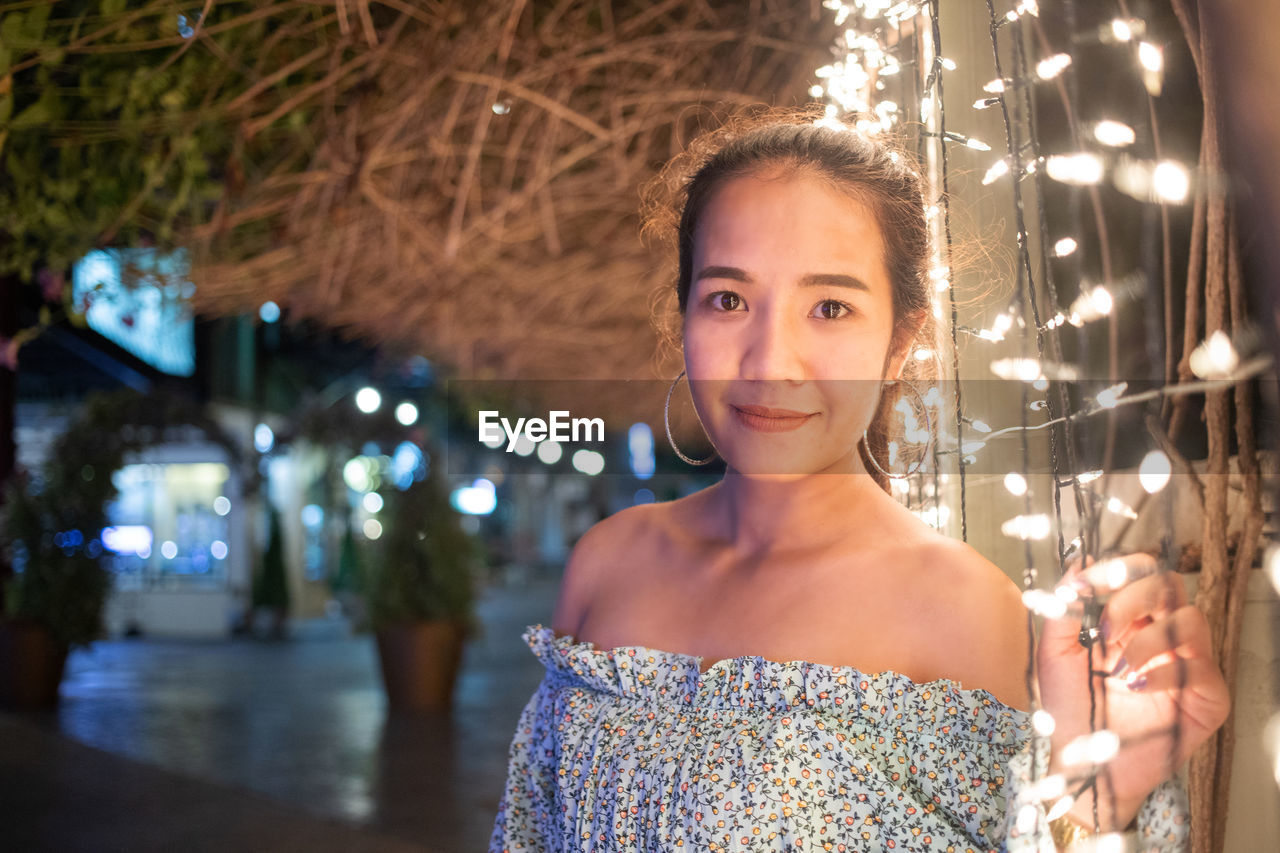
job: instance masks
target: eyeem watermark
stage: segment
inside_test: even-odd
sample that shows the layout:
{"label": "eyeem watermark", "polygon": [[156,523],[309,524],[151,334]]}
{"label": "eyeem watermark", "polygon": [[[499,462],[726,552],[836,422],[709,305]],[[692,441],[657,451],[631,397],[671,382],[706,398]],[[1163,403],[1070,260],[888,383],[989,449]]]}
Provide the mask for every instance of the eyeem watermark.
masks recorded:
{"label": "eyeem watermark", "polygon": [[535,443],[549,439],[559,442],[604,441],[604,423],[602,418],[571,418],[568,410],[554,410],[549,412],[547,421],[541,418],[518,418],[514,425],[495,410],[483,410],[478,413],[479,417],[478,437],[480,441],[490,446],[497,446],[505,436],[507,443],[506,452],[513,452],[517,441],[522,435]]}

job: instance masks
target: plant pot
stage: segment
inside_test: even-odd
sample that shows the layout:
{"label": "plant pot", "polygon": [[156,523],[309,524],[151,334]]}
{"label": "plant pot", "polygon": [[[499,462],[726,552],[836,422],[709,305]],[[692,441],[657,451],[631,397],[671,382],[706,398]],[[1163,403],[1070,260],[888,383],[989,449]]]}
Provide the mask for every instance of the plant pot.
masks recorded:
{"label": "plant pot", "polygon": [[0,621],[0,707],[21,710],[46,710],[56,707],[59,697],[59,688],[68,652],[67,646],[55,642],[45,626],[25,621]]}
{"label": "plant pot", "polygon": [[381,669],[389,707],[396,710],[418,711],[447,710],[451,708],[453,691],[460,663],[463,640],[461,626],[454,620],[445,619],[395,625],[376,631]]}

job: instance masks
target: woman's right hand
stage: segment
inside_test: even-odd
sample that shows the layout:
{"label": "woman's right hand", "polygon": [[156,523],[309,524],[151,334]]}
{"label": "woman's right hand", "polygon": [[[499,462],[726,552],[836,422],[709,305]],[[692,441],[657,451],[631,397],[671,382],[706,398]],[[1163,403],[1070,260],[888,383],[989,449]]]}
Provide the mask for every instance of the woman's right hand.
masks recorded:
{"label": "woman's right hand", "polygon": [[[1042,705],[1055,719],[1049,772],[1078,772],[1089,767],[1069,766],[1067,744],[1104,727],[1120,737],[1120,749],[1099,772],[1099,822],[1103,830],[1122,831],[1136,815],[1144,799],[1226,721],[1231,709],[1230,691],[1214,659],[1208,620],[1194,604],[1189,604],[1181,575],[1160,572],[1153,556],[1135,553],[1093,562],[1083,569],[1077,559],[1053,591],[1068,587],[1084,600],[1108,595],[1099,624],[1105,639],[1093,649],[1094,689],[1098,707],[1095,724],[1090,721],[1089,650],[1080,644],[1081,607],[1070,607],[1062,618],[1046,619],[1036,656]],[[1086,790],[1067,814],[1076,822],[1093,827],[1092,797]]]}

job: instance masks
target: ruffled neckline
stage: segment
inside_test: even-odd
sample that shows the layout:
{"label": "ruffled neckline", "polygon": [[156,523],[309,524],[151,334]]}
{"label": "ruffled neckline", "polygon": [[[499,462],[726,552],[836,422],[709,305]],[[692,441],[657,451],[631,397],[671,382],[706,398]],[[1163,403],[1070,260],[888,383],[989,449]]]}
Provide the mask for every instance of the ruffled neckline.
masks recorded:
{"label": "ruffled neckline", "polygon": [[529,625],[521,637],[552,675],[622,698],[662,706],[676,705],[709,710],[730,709],[779,714],[807,711],[860,720],[899,731],[924,733],[1013,746],[1030,736],[1031,714],[1004,704],[985,688],[963,688],[948,678],[919,683],[893,669],[870,673],[848,666],[837,666],[797,660],[777,661],[751,654],[716,661],[705,673],[700,670],[703,657],[637,645],[600,649],[571,635],[557,637],[551,627],[537,623]]}

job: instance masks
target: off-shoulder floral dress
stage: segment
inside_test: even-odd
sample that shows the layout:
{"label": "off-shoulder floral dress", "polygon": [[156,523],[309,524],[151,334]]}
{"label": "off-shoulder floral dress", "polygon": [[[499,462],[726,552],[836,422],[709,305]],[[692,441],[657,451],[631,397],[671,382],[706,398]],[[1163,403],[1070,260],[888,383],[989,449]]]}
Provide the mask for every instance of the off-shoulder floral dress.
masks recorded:
{"label": "off-shoulder floral dress", "polygon": [[[1041,807],[1021,808],[1019,794],[1031,781],[1032,743],[1036,744],[1036,778],[1044,774],[1048,739],[1031,736],[1031,714],[1005,705],[984,689],[964,689],[945,679],[920,684],[897,672],[864,673],[853,668],[744,656],[718,661],[702,674],[700,657],[632,645],[602,650],[536,623],[522,637],[546,668],[545,677],[522,712],[510,747],[507,777],[490,842],[490,853],[533,851],[924,851],[946,853],[1055,851]],[[1180,776],[1163,781],[1144,803],[1137,819],[1143,850],[1190,851],[1190,823],[1186,792]]]}

